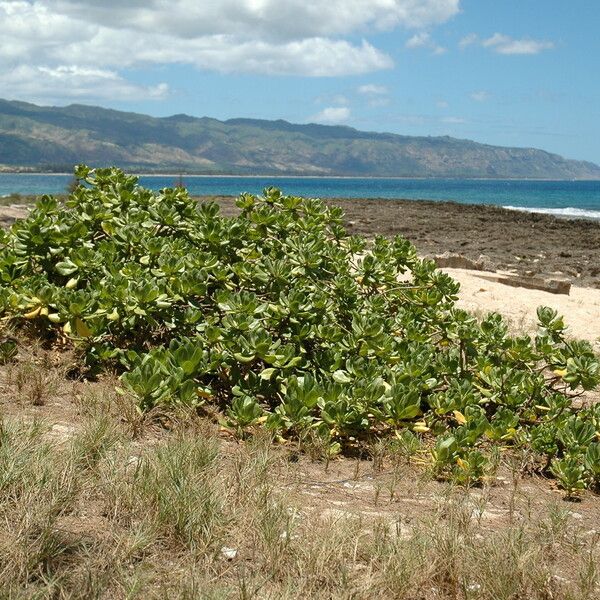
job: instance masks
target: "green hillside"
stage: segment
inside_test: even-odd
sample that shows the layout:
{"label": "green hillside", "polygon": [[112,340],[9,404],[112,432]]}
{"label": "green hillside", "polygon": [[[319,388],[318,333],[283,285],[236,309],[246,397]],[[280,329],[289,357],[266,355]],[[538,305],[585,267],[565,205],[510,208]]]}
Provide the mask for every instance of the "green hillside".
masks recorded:
{"label": "green hillside", "polygon": [[343,175],[376,176],[577,178],[600,178],[600,167],[592,163],[565,159],[560,156],[536,149],[499,147],[448,137],[414,137],[383,133],[362,132],[349,127],[243,119],[220,120],[182,115],[160,118],[88,106],[42,107],[26,103],[0,100],[0,165],[5,171],[20,168],[48,170],[71,170],[73,164],[84,162],[98,166],[113,165],[146,172],[175,170],[193,173]]}

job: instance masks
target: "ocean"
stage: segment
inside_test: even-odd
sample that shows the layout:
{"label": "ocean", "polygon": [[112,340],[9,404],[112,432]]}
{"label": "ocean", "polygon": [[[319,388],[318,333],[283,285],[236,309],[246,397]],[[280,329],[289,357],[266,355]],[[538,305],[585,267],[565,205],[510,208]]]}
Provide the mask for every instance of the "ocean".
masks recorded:
{"label": "ocean", "polygon": [[[212,176],[183,176],[183,182],[191,195],[237,195],[243,192],[259,194],[265,187],[273,185],[280,188],[287,194],[309,197],[333,198],[398,198],[420,200],[451,201],[467,204],[481,204],[501,206],[512,209],[551,214],[567,218],[585,218],[600,219],[600,181],[494,180],[462,179],[341,178],[327,177],[234,177]],[[68,175],[48,174],[0,174],[0,197],[16,193],[25,195],[60,194],[65,192],[72,177]],[[178,176],[143,175],[139,178],[142,185],[156,190],[175,185]]]}

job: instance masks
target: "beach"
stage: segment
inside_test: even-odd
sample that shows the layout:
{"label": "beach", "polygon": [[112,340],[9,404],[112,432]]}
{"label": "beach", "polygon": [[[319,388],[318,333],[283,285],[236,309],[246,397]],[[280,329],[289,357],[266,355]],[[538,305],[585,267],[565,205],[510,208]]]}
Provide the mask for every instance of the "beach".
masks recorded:
{"label": "beach", "polygon": [[[38,539],[55,541],[52,566],[68,596],[92,576],[109,590],[105,597],[120,597],[120,574],[144,568],[143,593],[167,582],[168,590],[188,589],[187,574],[210,572],[210,582],[200,581],[198,590],[218,581],[222,589],[235,589],[240,572],[261,578],[253,589],[266,586],[264,572],[270,572],[268,597],[284,597],[302,575],[306,591],[292,597],[320,598],[324,580],[335,591],[348,579],[348,597],[377,598],[406,587],[404,564],[410,566],[411,589],[426,590],[421,600],[456,599],[455,588],[442,588],[428,566],[451,565],[462,579],[481,598],[511,597],[536,598],[535,591],[545,585],[555,599],[597,597],[597,580],[588,565],[597,563],[599,507],[597,487],[566,496],[565,483],[544,466],[542,455],[523,442],[512,448],[511,440],[534,430],[534,419],[518,431],[496,418],[489,421],[507,429],[507,442],[485,438],[474,448],[465,445],[464,456],[486,462],[477,473],[464,458],[437,458],[438,439],[455,440],[458,434],[435,437],[426,421],[396,421],[396,432],[372,428],[372,436],[351,436],[347,445],[324,444],[319,437],[273,437],[257,424],[235,427],[236,412],[213,404],[141,407],[134,395],[146,382],[140,378],[135,390],[109,370],[92,377],[76,367],[81,354],[59,337],[54,345],[35,333],[49,331],[21,318],[23,329],[9,329],[4,345],[14,343],[18,352],[0,365],[0,412],[2,416],[2,448],[10,476],[5,501],[4,551],[14,568],[5,571],[4,579],[22,588],[34,586],[26,576],[46,555]],[[457,305],[479,319],[492,310],[503,314],[512,335],[532,334],[536,328],[536,307],[547,304],[565,316],[568,336],[587,340],[600,353],[600,285],[592,265],[600,264],[599,223],[457,204],[366,199],[327,201],[344,209],[347,229],[366,237],[400,234],[414,242],[421,257],[452,252],[481,263],[488,270],[443,268],[461,286]],[[540,279],[563,277],[573,283],[567,295],[507,285],[491,279],[511,270],[525,277],[534,270]],[[476,405],[438,417],[457,424],[451,431],[467,431]],[[27,205],[0,207],[0,227],[27,215]],[[573,412],[600,401],[598,391],[586,391],[574,397]],[[150,373],[159,386],[184,369],[169,362],[165,370]],[[239,213],[233,198],[215,198],[225,216]],[[192,356],[203,356],[202,347],[187,338],[187,346],[169,345]],[[509,566],[497,573],[498,557],[505,557],[511,547]],[[456,373],[444,373],[440,387],[459,380]],[[587,596],[563,593],[562,588],[592,590]],[[283,278],[293,290],[297,280],[288,271]],[[262,367],[260,379],[276,370]],[[500,350],[498,361],[513,360]],[[515,414],[505,405],[497,414]],[[323,560],[327,561],[328,579],[323,578]],[[340,379],[347,371],[340,369],[331,375]]]}

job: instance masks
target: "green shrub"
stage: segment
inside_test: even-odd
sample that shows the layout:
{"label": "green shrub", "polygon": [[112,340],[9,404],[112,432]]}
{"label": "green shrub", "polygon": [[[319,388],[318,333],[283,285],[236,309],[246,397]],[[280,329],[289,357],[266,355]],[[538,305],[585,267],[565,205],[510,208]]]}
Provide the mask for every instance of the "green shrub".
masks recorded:
{"label": "green shrub", "polygon": [[345,233],[340,209],[327,207],[319,200],[285,196],[275,188],[266,189],[262,198],[243,193],[237,201],[240,217],[223,218],[216,204],[197,204],[182,187],[154,192],[139,187],[136,179],[116,169],[93,170],[81,165],[75,172],[81,183],[63,204],[45,195],[27,218],[14,224],[0,239],[0,310],[16,323],[34,321],[41,336],[72,338],[83,348],[86,367],[93,371],[110,365],[122,370],[123,387],[136,397],[142,410],[165,404],[216,405],[223,411],[225,422],[240,431],[263,424],[280,435],[298,435],[310,430],[335,448],[357,438],[405,429],[439,438],[432,451],[436,471],[466,481],[481,479],[489,468],[481,449],[490,443],[530,445],[553,461],[551,469],[571,491],[598,482],[597,453],[600,407],[574,410],[570,397],[599,384],[600,367],[589,343],[566,341],[564,321],[551,308],[538,309],[540,328],[536,337],[511,337],[501,317],[493,313],[480,322],[455,306],[459,285],[430,261],[419,259],[413,246],[403,238],[367,240]]}

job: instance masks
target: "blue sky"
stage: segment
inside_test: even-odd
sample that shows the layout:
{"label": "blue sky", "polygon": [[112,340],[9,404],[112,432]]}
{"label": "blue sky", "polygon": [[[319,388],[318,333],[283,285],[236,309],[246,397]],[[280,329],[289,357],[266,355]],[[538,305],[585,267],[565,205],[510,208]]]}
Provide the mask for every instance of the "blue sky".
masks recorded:
{"label": "blue sky", "polygon": [[600,52],[600,2],[589,0],[321,0],[133,0],[127,3],[110,0],[0,0],[0,91],[1,97],[58,105],[80,102],[163,116],[179,113],[220,118],[245,117],[350,125],[362,129],[416,135],[449,135],[493,144],[538,147],[573,158],[585,159],[600,163],[600,80],[597,75]]}

